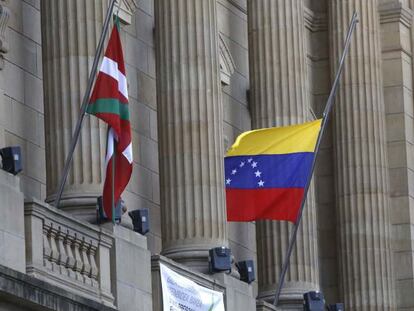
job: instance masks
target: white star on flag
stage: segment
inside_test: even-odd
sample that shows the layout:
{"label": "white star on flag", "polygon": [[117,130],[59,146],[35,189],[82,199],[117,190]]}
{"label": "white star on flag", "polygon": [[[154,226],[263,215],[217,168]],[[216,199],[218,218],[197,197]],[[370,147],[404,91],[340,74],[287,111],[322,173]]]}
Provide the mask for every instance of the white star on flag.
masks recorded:
{"label": "white star on flag", "polygon": [[244,161],[240,163],[240,167],[242,167],[246,164],[245,163]]}
{"label": "white star on flag", "polygon": [[252,162],[252,160],[254,159],[250,158],[248,159],[248,163]]}
{"label": "white star on flag", "polygon": [[231,174],[234,175],[237,173],[237,169],[233,169]]}
{"label": "white star on flag", "polygon": [[256,168],[257,166],[257,162],[253,162],[251,166],[253,167],[251,168]]}
{"label": "white star on flag", "polygon": [[262,171],[261,173],[258,169],[255,173],[255,177],[261,177],[261,175]]}
{"label": "white star on flag", "polygon": [[259,188],[260,187],[263,187],[264,185],[264,181],[262,180],[261,179],[258,183]]}
{"label": "white star on flag", "polygon": [[229,177],[226,181],[226,183],[228,186],[231,182],[231,180]]}

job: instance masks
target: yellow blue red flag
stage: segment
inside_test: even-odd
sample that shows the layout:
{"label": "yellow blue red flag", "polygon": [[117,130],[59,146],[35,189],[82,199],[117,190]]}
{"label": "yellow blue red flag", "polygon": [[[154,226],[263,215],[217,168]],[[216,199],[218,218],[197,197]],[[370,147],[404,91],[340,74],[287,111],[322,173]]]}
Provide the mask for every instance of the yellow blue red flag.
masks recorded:
{"label": "yellow blue red flag", "polygon": [[264,219],[277,220],[296,221],[307,181],[311,172],[315,148],[322,120],[315,121],[291,126],[253,130],[241,134],[227,153],[225,159],[225,175],[227,214],[228,221],[251,221]]}

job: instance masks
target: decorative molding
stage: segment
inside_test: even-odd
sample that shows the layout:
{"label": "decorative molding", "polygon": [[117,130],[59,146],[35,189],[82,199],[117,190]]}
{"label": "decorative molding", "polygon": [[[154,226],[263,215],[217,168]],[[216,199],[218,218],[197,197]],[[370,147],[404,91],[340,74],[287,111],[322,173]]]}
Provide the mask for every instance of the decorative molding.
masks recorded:
{"label": "decorative molding", "polygon": [[[115,14],[118,12],[118,7],[119,7],[119,17],[121,21],[125,24],[130,25],[132,21],[132,17],[138,7],[136,0],[117,0],[114,10]],[[119,3],[121,3],[120,8]]]}
{"label": "decorative molding", "polygon": [[0,70],[4,68],[4,54],[8,52],[9,50],[9,44],[7,38],[7,33],[6,31],[7,29],[10,16],[10,11],[8,7],[6,5],[8,2],[8,0],[0,0]]}
{"label": "decorative molding", "polygon": [[328,29],[328,19],[326,14],[320,13],[316,13],[310,9],[306,7],[304,9],[304,23],[306,28],[308,29],[312,32],[316,32],[327,31]]}
{"label": "decorative molding", "polygon": [[402,24],[408,28],[410,28],[412,24],[413,18],[413,14],[412,10],[404,6],[402,3],[398,2],[399,3],[386,3],[379,6],[380,22],[382,24],[391,23],[395,23],[397,22]]}
{"label": "decorative molding", "polygon": [[221,82],[225,85],[229,85],[230,83],[230,78],[232,74],[233,74],[235,70],[235,66],[233,58],[231,55],[230,51],[221,34],[219,34],[219,56],[220,72]]}

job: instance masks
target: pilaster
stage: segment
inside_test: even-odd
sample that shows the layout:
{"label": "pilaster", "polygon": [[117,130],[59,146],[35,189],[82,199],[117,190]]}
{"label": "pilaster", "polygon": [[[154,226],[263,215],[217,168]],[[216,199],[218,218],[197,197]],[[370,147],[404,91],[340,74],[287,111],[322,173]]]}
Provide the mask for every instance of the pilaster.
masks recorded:
{"label": "pilaster", "polygon": [[187,265],[199,271],[207,272],[207,263],[208,249],[227,244],[224,193],[223,156],[223,114],[220,98],[220,80],[218,38],[215,0],[192,1],[160,0],[155,2],[157,90],[161,197],[161,223],[163,235],[163,254]]}
{"label": "pilaster", "polygon": [[[306,57],[304,4],[302,0],[285,0],[281,1],[265,0],[253,0],[248,2],[249,58],[250,63],[251,105],[253,127],[257,128],[295,124],[311,120],[308,91]],[[314,188],[312,183],[309,191],[303,216],[281,296],[280,303],[283,309],[293,309],[298,310],[302,307],[303,293],[312,290],[319,290],[318,254]],[[258,267],[259,297],[268,301],[273,301],[274,296],[292,228],[292,224],[274,221],[259,221],[256,225],[258,256]]]}
{"label": "pilaster", "polygon": [[[80,107],[86,88],[90,69],[92,65],[106,12],[107,8],[107,1],[100,0],[94,1],[86,0],[41,1],[43,53],[46,149],[47,201],[52,202],[55,198],[72,137],[80,111]],[[106,142],[106,125],[97,119],[86,116],[72,162],[60,205],[68,211],[92,221],[95,217],[96,197],[101,194],[104,177],[104,158]]]}
{"label": "pilaster", "polygon": [[354,10],[358,12],[359,22],[354,33],[349,53],[347,57],[337,97],[334,115],[334,146],[336,165],[336,190],[338,235],[339,239],[338,252],[340,272],[340,295],[348,310],[395,310],[394,299],[394,284],[391,260],[389,205],[389,186],[387,166],[387,151],[384,103],[382,89],[381,57],[378,1],[335,0],[329,2],[331,40],[332,44],[331,55],[331,66],[333,75],[342,51],[347,28]]}

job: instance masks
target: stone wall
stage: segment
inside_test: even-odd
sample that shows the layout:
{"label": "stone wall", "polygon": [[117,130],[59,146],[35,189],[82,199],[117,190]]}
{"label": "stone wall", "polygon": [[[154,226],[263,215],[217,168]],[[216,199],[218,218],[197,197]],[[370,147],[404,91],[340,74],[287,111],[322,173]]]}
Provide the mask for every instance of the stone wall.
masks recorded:
{"label": "stone wall", "polygon": [[[46,193],[44,113],[43,98],[41,33],[40,28],[40,0],[10,0],[8,1],[0,1],[0,5],[8,9],[9,19],[4,20],[7,26],[2,40],[2,46],[8,46],[7,52],[2,53],[4,60],[0,74],[0,148],[13,145],[19,145],[22,149],[23,171],[20,175],[21,188],[26,197],[33,197],[44,200]],[[0,15],[3,23],[4,10]]]}

